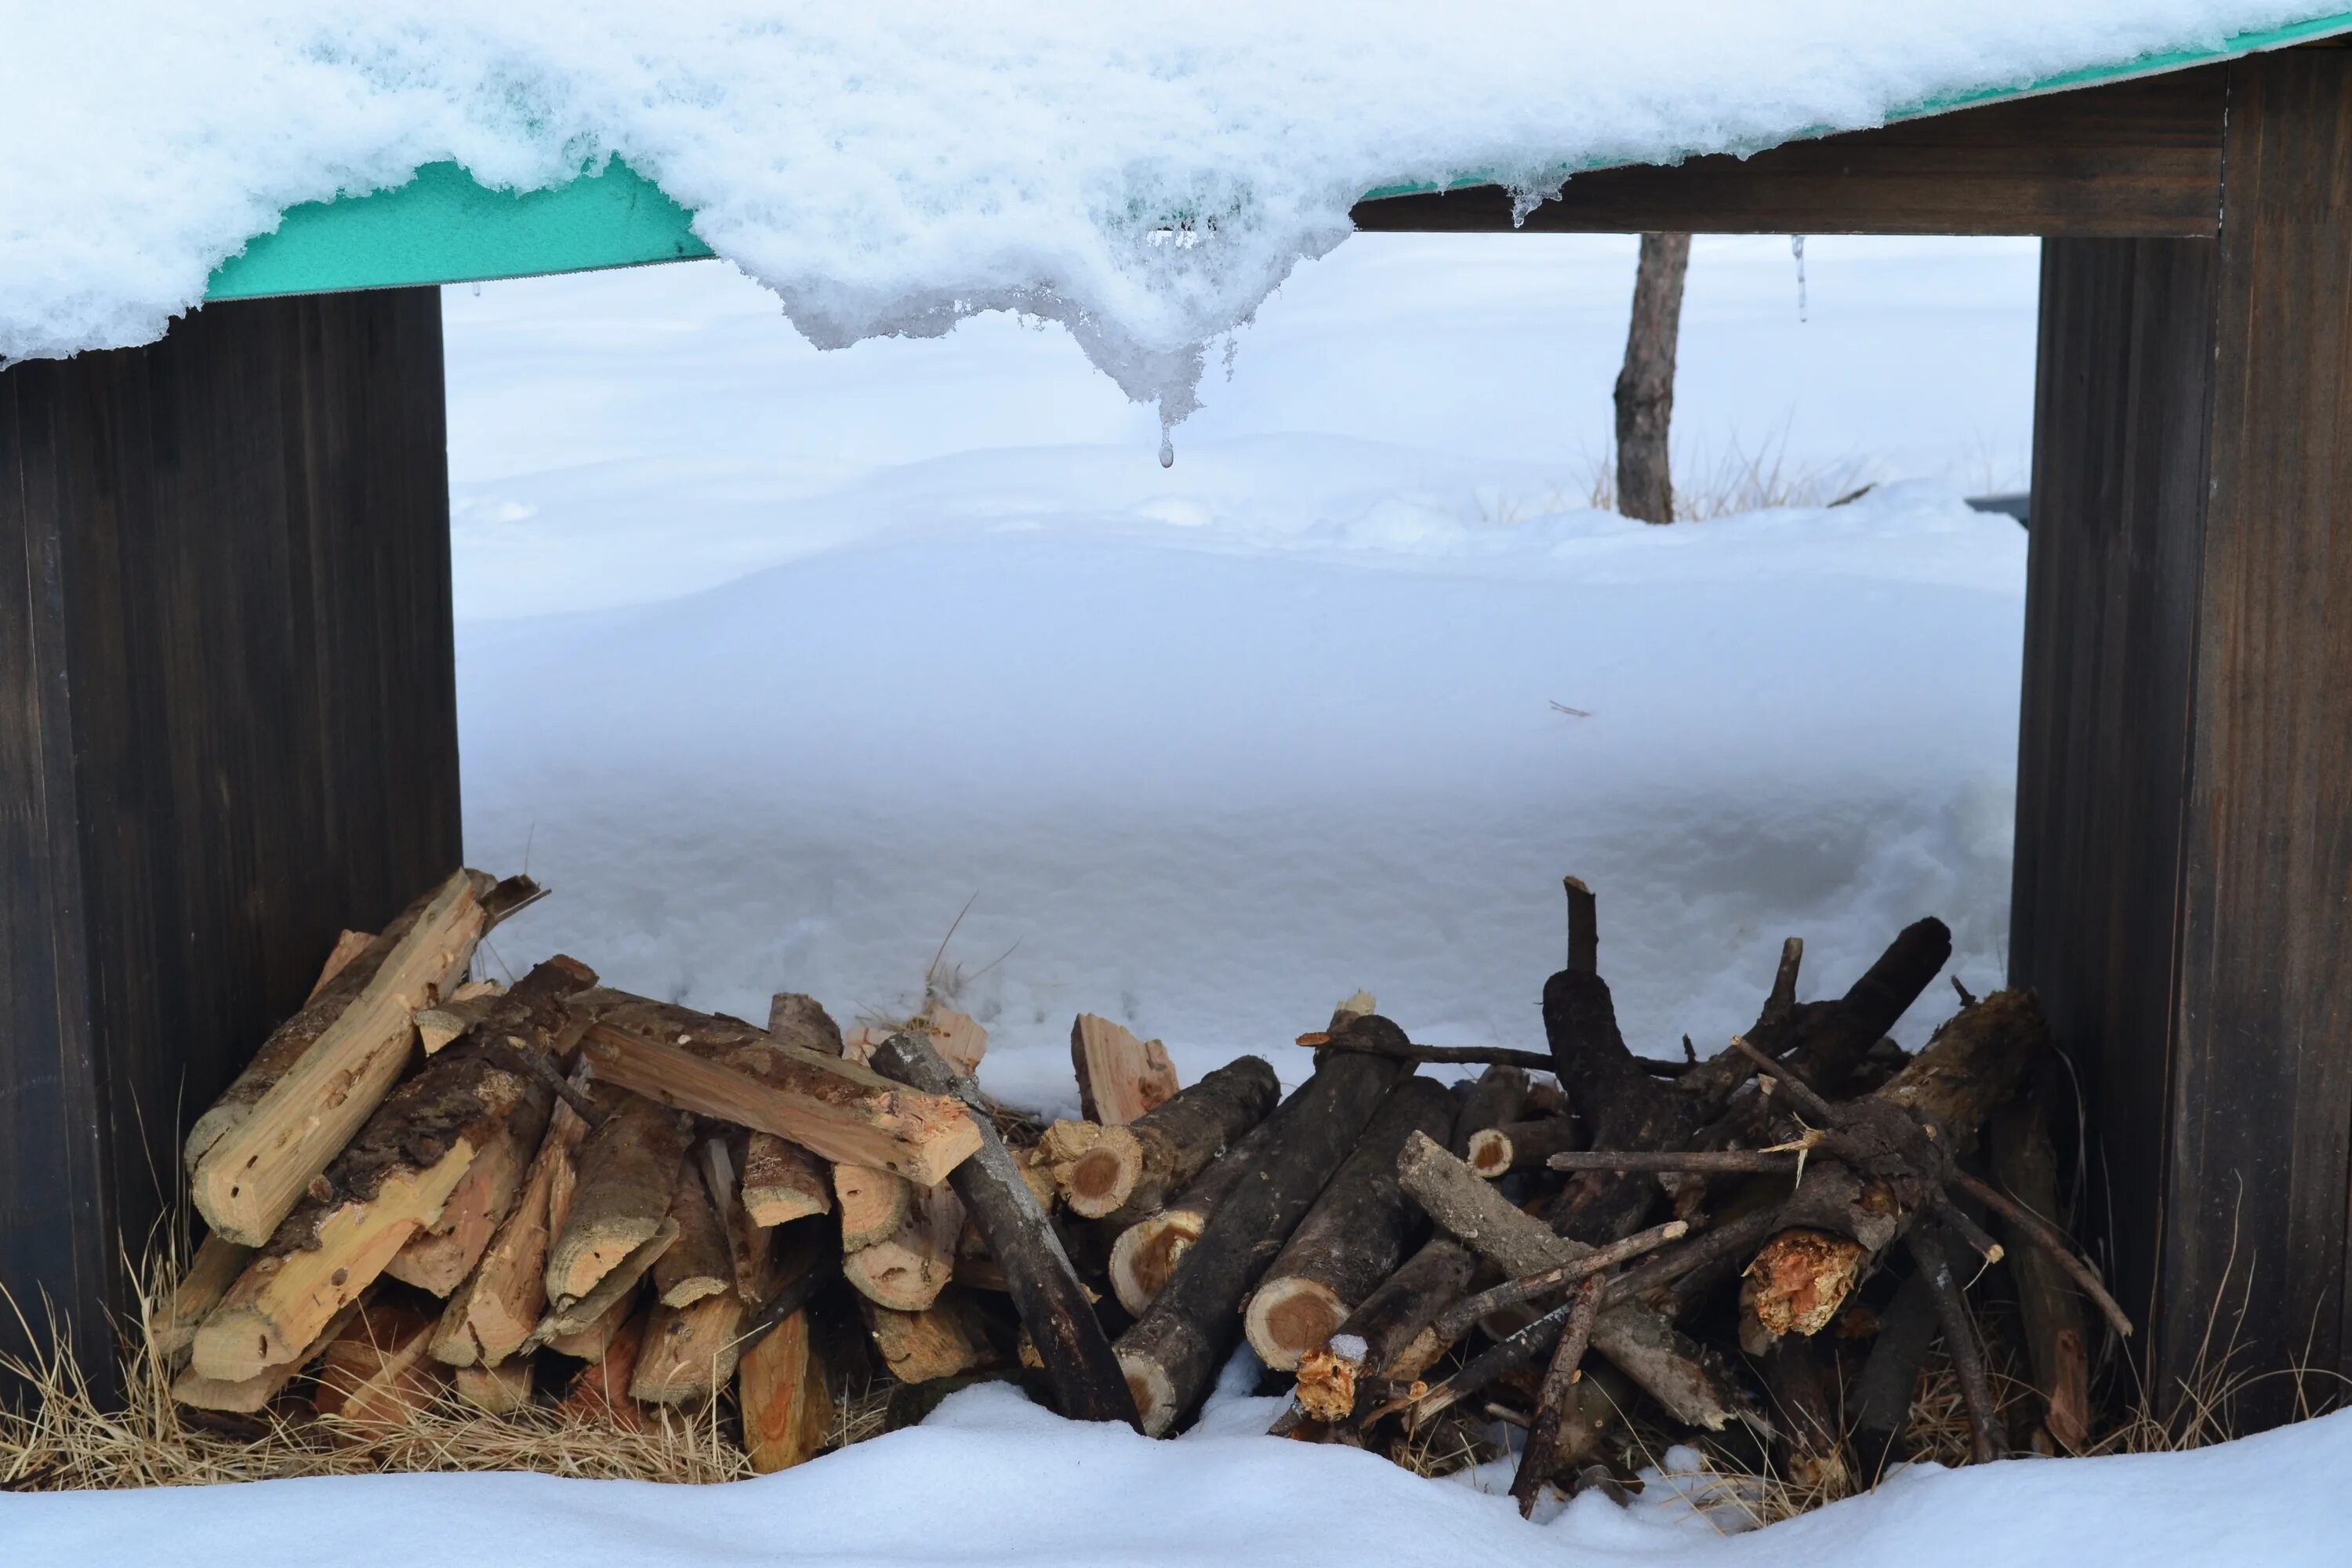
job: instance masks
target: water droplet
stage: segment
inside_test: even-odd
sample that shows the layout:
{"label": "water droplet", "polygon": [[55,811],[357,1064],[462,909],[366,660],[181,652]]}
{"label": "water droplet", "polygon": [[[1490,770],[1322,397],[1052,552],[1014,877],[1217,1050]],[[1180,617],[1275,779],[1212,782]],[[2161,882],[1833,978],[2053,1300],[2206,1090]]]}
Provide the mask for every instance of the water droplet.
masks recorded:
{"label": "water droplet", "polygon": [[1164,468],[1171,468],[1174,461],[1174,452],[1171,437],[1168,431],[1164,429],[1159,453],[1160,465]]}
{"label": "water droplet", "polygon": [[1791,236],[1791,252],[1796,263],[1798,302],[1801,325],[1807,321],[1807,291],[1805,264],[1805,237],[1801,235]]}

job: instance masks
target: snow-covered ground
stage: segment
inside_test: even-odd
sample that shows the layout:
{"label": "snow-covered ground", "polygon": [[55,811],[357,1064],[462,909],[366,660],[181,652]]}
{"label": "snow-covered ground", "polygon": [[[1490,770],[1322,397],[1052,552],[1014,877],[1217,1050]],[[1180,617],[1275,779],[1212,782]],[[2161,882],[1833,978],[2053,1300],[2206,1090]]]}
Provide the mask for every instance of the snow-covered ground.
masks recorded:
{"label": "snow-covered ground", "polygon": [[557,894],[496,940],[509,965],[565,949],[622,984],[756,1018],[772,989],[807,989],[841,1014],[908,1012],[950,927],[966,1005],[991,1027],[990,1086],[1033,1104],[1067,1101],[1070,1017],[1095,1010],[1166,1039],[1186,1078],[1244,1050],[1304,1068],[1282,1044],[1361,985],[1420,1039],[1540,1046],[1536,998],[1564,940],[1559,876],[1583,875],[1601,894],[1604,966],[1640,1049],[1713,1048],[1752,1019],[1783,934],[1806,936],[1810,988],[1841,990],[1904,922],[1936,912],[1955,927],[1958,973],[1980,990],[2002,973],[2024,548],[2015,522],[1962,507],[1959,490],[2020,481],[2029,415],[2034,251],[2016,243],[1813,241],[1802,321],[1787,241],[1702,241],[1693,270],[1679,433],[1694,459],[1775,442],[1790,466],[1901,477],[1851,504],[1652,529],[1580,506],[1605,442],[1633,252],[1627,240],[1364,237],[1298,274],[1267,308],[1163,470],[1153,420],[1089,371],[1064,332],[988,320],[940,342],[873,343],[823,356],[797,342],[760,291],[710,265],[448,293],[468,855],[485,867],[529,865]]}
{"label": "snow-covered ground", "polygon": [[924,1426],[876,1439],[780,1475],[712,1489],[488,1474],[303,1479],[204,1489],[0,1497],[0,1544],[14,1563],[120,1568],[152,1561],[160,1542],[176,1568],[406,1568],[426,1560],[459,1568],[742,1568],[742,1564],[1006,1565],[1032,1568],[1360,1568],[1373,1564],[1626,1568],[2074,1568],[2109,1563],[2152,1568],[2316,1568],[2341,1562],[2346,1521],[2339,1479],[2352,1466],[2352,1411],[2191,1455],[2003,1463],[1963,1470],[1912,1469],[1865,1495],[1760,1531],[1739,1531],[1737,1508],[1694,1508],[1711,1489],[1704,1478],[1653,1479],[1630,1510],[1595,1492],[1520,1521],[1502,1479],[1429,1482],[1363,1451],[1297,1443],[1239,1430],[1270,1417],[1276,1401],[1241,1400],[1224,1407],[1232,1425],[1158,1444],[1115,1426],[1066,1424],[998,1384],[951,1395]]}

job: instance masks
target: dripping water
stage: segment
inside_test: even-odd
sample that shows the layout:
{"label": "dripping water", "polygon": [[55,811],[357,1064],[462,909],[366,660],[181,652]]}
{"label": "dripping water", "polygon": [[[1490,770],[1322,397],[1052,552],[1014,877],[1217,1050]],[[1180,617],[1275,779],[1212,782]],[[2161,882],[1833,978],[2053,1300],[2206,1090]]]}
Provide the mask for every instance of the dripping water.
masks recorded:
{"label": "dripping water", "polygon": [[1805,236],[1796,235],[1790,238],[1791,251],[1796,265],[1797,300],[1801,325],[1806,321],[1808,310],[1805,263]]}

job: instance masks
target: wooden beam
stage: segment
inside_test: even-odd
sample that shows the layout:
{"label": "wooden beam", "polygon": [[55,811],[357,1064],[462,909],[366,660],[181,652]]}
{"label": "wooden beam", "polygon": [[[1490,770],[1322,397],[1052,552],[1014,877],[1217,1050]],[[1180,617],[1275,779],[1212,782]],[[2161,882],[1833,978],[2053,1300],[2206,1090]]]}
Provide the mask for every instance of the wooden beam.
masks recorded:
{"label": "wooden beam", "polygon": [[[2341,915],[2352,866],[2352,560],[2340,543],[2352,500],[2352,303],[2341,283],[2352,232],[2352,53],[2316,49],[2252,58],[2229,67],[2227,175],[2218,242],[2053,243],[2045,257],[2011,959],[2013,979],[2040,988],[2095,1099],[2100,1162],[2088,1190],[2113,1199],[2112,1237],[2126,1302],[2155,1307],[2147,1375],[2168,1402],[2232,1346],[2235,1374],[2315,1367],[2314,1399],[2336,1397],[2333,1373],[2352,1371],[2347,1218],[2352,1162],[2352,934]],[[2249,1429],[2294,1413],[2293,1383],[2275,1375],[2242,1389],[2231,1418]]]}
{"label": "wooden beam", "polygon": [[[161,1213],[177,1142],[278,1022],[299,1008],[342,929],[380,927],[459,863],[459,831],[442,353],[437,291],[415,289],[214,306],[184,319],[156,345],[12,365],[0,374],[0,1281],[23,1303],[51,1298],[84,1347],[111,1342],[104,1313],[128,1305],[113,1264]],[[0,1313],[0,1345],[21,1350],[14,1314]]]}
{"label": "wooden beam", "polygon": [[[1744,158],[1706,154],[1672,166],[1634,165],[1578,174],[1517,226],[1532,233],[1656,232],[2034,235],[2077,237],[2209,237],[2217,231],[2222,163],[2222,106],[2230,66],[2213,67],[1977,108],[1780,146]],[[1371,232],[1508,231],[1514,227],[1512,194],[1489,185],[1366,201],[1352,212],[1358,229]]]}

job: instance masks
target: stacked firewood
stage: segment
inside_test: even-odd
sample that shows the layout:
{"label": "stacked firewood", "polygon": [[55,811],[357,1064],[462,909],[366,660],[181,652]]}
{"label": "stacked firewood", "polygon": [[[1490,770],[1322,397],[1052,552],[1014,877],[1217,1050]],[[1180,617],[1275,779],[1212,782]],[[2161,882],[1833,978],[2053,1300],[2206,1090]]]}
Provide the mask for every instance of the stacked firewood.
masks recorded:
{"label": "stacked firewood", "polygon": [[[305,1007],[278,1028],[188,1139],[189,1187],[209,1233],[152,1336],[182,1405],[223,1418],[311,1411],[355,1432],[455,1398],[495,1415],[538,1410],[626,1427],[724,1409],[757,1469],[798,1464],[834,1438],[837,1396],[869,1378],[938,1389],[974,1376],[1020,1377],[1064,1414],[1171,1435],[1192,1419],[1243,1342],[1291,1399],[1276,1432],[1423,1453],[1433,1429],[1524,1426],[1518,1496],[1585,1476],[1631,1415],[1681,1428],[1744,1432],[1791,1467],[1839,1472],[1900,1429],[1922,1359],[1939,1332],[1966,1391],[1980,1456],[2005,1447],[1961,1280],[2010,1236],[2049,1432],[2072,1445],[2087,1423],[2084,1300],[2120,1315],[2052,1226],[2055,1167],[2021,1091],[2042,1071],[2049,1047],[2030,994],[1970,999],[1915,1058],[1885,1037],[1949,958],[1940,923],[1915,924],[1840,998],[1800,1004],[1793,940],[1753,1029],[1717,1058],[1668,1065],[1627,1049],[1599,971],[1593,900],[1571,880],[1570,963],[1543,988],[1549,1053],[1418,1046],[1360,994],[1299,1043],[1317,1051],[1305,1083],[1285,1098],[1272,1063],[1246,1055],[1182,1088],[1161,1047],[1088,1015],[1072,1031],[1083,1119],[1045,1123],[992,1104],[973,1083],[986,1032],[943,1004],[896,1027],[842,1030],[811,997],[778,994],[764,1026],[618,992],[561,955],[504,986],[467,979],[478,939],[539,889],[463,871],[374,936],[346,933]],[[1485,1067],[1459,1083],[1422,1073],[1429,1063]]]}

